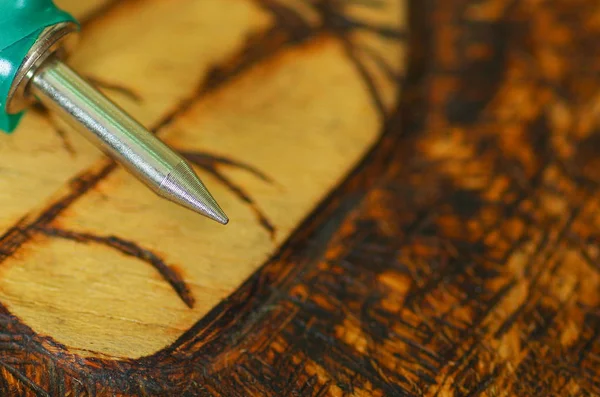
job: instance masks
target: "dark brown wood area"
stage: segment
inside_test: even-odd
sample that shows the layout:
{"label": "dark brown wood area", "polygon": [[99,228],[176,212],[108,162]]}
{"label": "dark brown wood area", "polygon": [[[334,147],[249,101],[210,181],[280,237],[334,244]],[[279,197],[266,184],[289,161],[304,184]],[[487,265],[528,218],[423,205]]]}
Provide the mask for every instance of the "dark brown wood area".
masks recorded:
{"label": "dark brown wood area", "polygon": [[[600,3],[592,0],[413,0],[410,5],[410,65],[400,84],[404,97],[387,123],[381,140],[348,178],[306,220],[272,258],[231,295],[170,346],[148,357],[119,360],[81,357],[49,338],[37,334],[4,308],[0,317],[0,395],[56,396],[241,396],[252,395],[295,396],[349,395],[400,396],[600,396],[600,134]],[[23,239],[33,232],[112,245],[128,255],[145,256],[125,241],[69,234],[43,226],[39,229],[12,230]],[[176,274],[167,277],[187,304],[194,301]],[[111,164],[86,180],[77,181],[84,191],[114,168]],[[237,65],[230,70],[215,70],[213,85],[234,75]],[[299,24],[290,42],[307,39],[306,27]],[[199,154],[188,155],[214,169],[215,160]],[[348,29],[348,24],[338,20],[330,29]],[[160,259],[148,254],[146,260],[161,268]],[[2,255],[11,255],[10,246],[4,245]],[[283,40],[275,34],[268,40]]]}

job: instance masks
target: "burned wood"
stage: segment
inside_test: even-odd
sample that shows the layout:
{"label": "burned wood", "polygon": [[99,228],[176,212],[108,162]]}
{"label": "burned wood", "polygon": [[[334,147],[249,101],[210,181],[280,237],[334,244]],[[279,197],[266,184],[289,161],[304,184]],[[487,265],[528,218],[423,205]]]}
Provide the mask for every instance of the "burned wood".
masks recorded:
{"label": "burned wood", "polygon": [[[0,390],[1,394],[62,395],[399,395],[600,395],[600,318],[597,178],[594,173],[598,149],[595,87],[600,87],[596,44],[598,4],[591,1],[522,2],[510,1],[431,0],[410,2],[411,64],[405,78],[390,74],[385,62],[378,64],[388,79],[396,78],[404,91],[403,101],[387,113],[366,69],[360,75],[385,122],[382,137],[351,174],[322,201],[275,254],[235,291],[166,348],[143,358],[83,357],[45,335],[37,333],[3,307],[0,316]],[[339,13],[355,3],[376,9],[385,1],[315,2],[314,9],[321,18],[316,24],[280,2],[259,0],[260,5],[271,12],[276,22],[270,29],[251,38],[238,56],[213,69],[197,91],[156,124],[155,131],[169,125],[198,99],[285,48],[300,45],[327,33],[339,34],[347,54],[361,50],[351,42],[349,30],[365,29],[391,41],[404,38],[398,31],[364,23]],[[112,163],[74,178],[69,192],[35,216],[26,217],[8,229],[0,242],[1,260],[7,260],[38,233],[85,242],[110,244],[126,253],[140,252],[120,237],[114,241],[55,228],[56,218],[115,169]],[[184,149],[188,159],[209,170],[253,209],[269,230],[268,217],[259,210],[251,193],[219,174],[219,166],[235,167],[271,185],[265,174],[235,159]],[[152,262],[155,254],[144,254]]]}

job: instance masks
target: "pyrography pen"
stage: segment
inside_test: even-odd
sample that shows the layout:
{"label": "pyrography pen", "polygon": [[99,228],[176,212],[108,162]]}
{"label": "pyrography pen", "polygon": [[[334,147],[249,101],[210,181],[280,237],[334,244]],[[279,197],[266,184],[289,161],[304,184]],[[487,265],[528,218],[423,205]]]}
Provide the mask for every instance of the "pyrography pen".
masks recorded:
{"label": "pyrography pen", "polygon": [[25,110],[36,100],[77,130],[161,197],[172,201],[223,224],[229,222],[226,215],[186,161],[105,96],[93,87],[62,61],[70,54],[80,24],[71,15],[56,7],[52,0],[0,0],[0,129],[8,133],[16,129]]}

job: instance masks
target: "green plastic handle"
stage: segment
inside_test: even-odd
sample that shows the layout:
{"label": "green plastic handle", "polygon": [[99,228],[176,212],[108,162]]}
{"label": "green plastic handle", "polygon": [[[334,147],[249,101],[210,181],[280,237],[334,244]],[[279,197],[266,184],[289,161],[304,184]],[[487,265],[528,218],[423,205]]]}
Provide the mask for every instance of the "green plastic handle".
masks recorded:
{"label": "green plastic handle", "polygon": [[70,14],[56,7],[53,0],[0,0],[0,130],[9,133],[16,128],[24,113],[14,114],[7,114],[6,107],[9,91],[19,67],[44,28],[63,22],[77,22]]}

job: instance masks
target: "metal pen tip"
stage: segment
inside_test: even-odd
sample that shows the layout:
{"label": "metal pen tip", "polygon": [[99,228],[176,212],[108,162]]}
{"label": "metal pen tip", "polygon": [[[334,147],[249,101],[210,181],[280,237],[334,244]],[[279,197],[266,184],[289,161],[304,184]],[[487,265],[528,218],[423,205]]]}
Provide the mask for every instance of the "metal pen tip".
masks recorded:
{"label": "metal pen tip", "polygon": [[147,130],[122,109],[93,87],[74,71],[56,58],[51,58],[38,68],[32,78],[30,88],[32,94],[47,107],[81,132],[101,149],[117,161],[160,196],[224,225],[230,220],[187,162],[182,157]]}
{"label": "metal pen tip", "polygon": [[229,219],[205,186],[186,162],[182,160],[177,166],[172,169],[160,186],[158,194],[167,199],[194,211],[224,225],[228,223]]}
{"label": "metal pen tip", "polygon": [[169,147],[112,101],[64,63],[61,58],[68,53],[68,40],[77,30],[77,24],[66,22],[49,26],[42,31],[23,61],[10,88],[6,109],[13,115],[21,111],[35,98],[85,136],[100,149],[119,163],[133,175],[160,196],[224,225],[230,220],[184,158]]}

